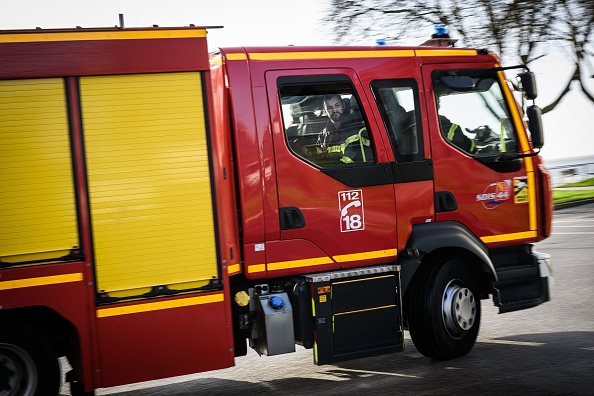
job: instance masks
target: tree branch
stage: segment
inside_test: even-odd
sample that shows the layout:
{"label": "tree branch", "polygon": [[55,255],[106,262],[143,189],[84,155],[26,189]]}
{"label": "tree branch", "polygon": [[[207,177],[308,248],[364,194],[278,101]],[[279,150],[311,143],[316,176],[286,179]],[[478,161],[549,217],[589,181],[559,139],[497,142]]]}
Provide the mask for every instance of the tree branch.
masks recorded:
{"label": "tree branch", "polygon": [[576,67],[576,69],[562,92],[552,103],[548,105],[543,108],[543,114],[545,114],[551,111],[560,103],[564,96],[570,92],[571,87],[571,83],[577,79],[575,77],[578,69]]}

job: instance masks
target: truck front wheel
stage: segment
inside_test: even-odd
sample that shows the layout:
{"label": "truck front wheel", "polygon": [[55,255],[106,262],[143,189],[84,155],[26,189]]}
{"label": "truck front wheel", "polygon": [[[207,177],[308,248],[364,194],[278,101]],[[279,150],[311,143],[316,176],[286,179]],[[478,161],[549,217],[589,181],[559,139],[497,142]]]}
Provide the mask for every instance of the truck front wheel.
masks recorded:
{"label": "truck front wheel", "polygon": [[42,334],[27,326],[16,321],[8,320],[0,327],[0,395],[19,395],[33,396],[58,394],[61,380],[60,368],[57,358],[53,355],[50,344]]}
{"label": "truck front wheel", "polygon": [[480,325],[480,300],[477,288],[477,275],[461,259],[448,259],[440,265],[421,268],[410,294],[407,307],[409,331],[413,342],[418,351],[427,357],[439,359],[451,359],[466,355],[473,347],[477,337]]}

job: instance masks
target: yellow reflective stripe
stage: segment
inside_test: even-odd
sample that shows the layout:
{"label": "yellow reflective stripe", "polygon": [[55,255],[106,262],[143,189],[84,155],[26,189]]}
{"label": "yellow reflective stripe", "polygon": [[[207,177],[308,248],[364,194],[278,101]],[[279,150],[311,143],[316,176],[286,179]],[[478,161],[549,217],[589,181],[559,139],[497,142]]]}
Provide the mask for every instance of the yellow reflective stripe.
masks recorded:
{"label": "yellow reflective stripe", "polygon": [[421,50],[415,50],[416,56],[423,57],[451,56],[476,56],[478,51],[474,50],[450,49],[423,49]]}
{"label": "yellow reflective stripe", "polygon": [[254,265],[249,265],[248,268],[248,273],[263,272],[266,270],[266,265],[264,264],[258,264]]}
{"label": "yellow reflective stripe", "polygon": [[[521,152],[525,154],[530,153],[530,145],[524,124],[521,116],[518,107],[510,104],[517,103],[506,81],[505,76],[502,71],[497,72],[506,101],[510,105],[509,107],[514,125],[517,132]],[[537,219],[536,196],[536,182],[534,174],[534,165],[532,157],[526,157],[524,160],[524,165],[527,173],[529,194],[529,222],[531,230],[537,230]]]}
{"label": "yellow reflective stripe", "polygon": [[342,312],[334,314],[334,317],[342,315],[345,315],[354,313],[358,313],[363,312],[376,310],[383,309],[387,309],[396,307],[396,305],[386,305],[388,306],[384,306],[369,308],[357,310],[345,312]]}
{"label": "yellow reflective stripe", "polygon": [[334,262],[328,257],[320,257],[305,259],[295,260],[280,262],[275,262],[267,264],[267,269],[270,271],[281,270],[295,268],[313,266],[331,264]]}
{"label": "yellow reflective stripe", "polygon": [[[527,172],[529,195],[529,214],[530,230],[537,230],[537,221],[536,198],[536,187],[535,175],[533,171]],[[529,161],[532,165],[532,158],[525,158],[525,165]],[[528,168],[528,165],[525,166]]]}
{"label": "yellow reflective stripe", "polygon": [[[344,262],[364,260],[379,258],[392,258],[397,256],[397,249],[385,249],[387,250],[382,250],[356,253],[333,256],[331,260],[329,257],[319,257],[297,260],[270,263],[266,266],[267,270],[271,271],[320,265],[332,264],[333,260],[337,262]],[[248,272],[250,272],[249,268],[253,266],[248,267]]]}
{"label": "yellow reflective stripe", "polygon": [[221,66],[222,64],[222,57],[219,55],[215,56],[210,56],[209,58],[209,62],[211,67],[217,66]]}
{"label": "yellow reflective stripe", "polygon": [[484,243],[488,243],[508,241],[516,240],[533,238],[537,237],[537,231],[526,231],[522,232],[507,234],[496,235],[488,236],[484,236],[480,238]]}
{"label": "yellow reflective stripe", "polygon": [[[382,250],[356,253],[350,254],[333,256],[332,259],[326,256],[304,259],[279,262],[273,262],[266,265],[266,269],[270,271],[281,270],[311,266],[332,264],[333,260],[337,262],[344,262],[360,260],[365,260],[377,258],[392,257],[396,257],[397,253],[397,249],[388,249]],[[248,272],[257,272],[249,270],[253,267],[263,266],[263,264],[248,267]]]}
{"label": "yellow reflective stripe", "polygon": [[454,133],[456,128],[458,128],[458,125],[456,124],[451,124],[450,128],[449,129],[447,137],[449,141],[452,141],[454,137]]}
{"label": "yellow reflective stripe", "polygon": [[224,300],[224,293],[219,293],[217,294],[181,299],[156,302],[132,305],[122,307],[106,308],[97,310],[96,314],[98,319],[99,318],[148,312],[167,309],[171,309],[192,306],[212,303],[223,302]]}
{"label": "yellow reflective stripe", "polygon": [[229,274],[236,273],[240,271],[240,267],[241,268],[239,263],[237,263],[235,264],[229,265],[227,268]]}
{"label": "yellow reflective stripe", "polygon": [[66,274],[49,276],[32,278],[4,281],[0,282],[0,290],[7,290],[23,288],[30,287],[52,285],[59,284],[82,281],[83,279],[83,273],[72,273],[70,274]]}
{"label": "yellow reflective stripe", "polygon": [[182,38],[206,38],[206,29],[200,29],[176,30],[156,29],[154,30],[139,30],[141,31],[125,30],[104,31],[96,32],[90,31],[62,32],[26,33],[18,34],[0,34],[0,43],[52,42],[65,41],[80,41],[103,40],[118,40],[141,39],[159,39]]}
{"label": "yellow reflective stripe", "polygon": [[345,144],[342,144],[338,145],[333,145],[328,147],[328,152],[331,153],[343,153],[345,148]]}
{"label": "yellow reflective stripe", "polygon": [[[352,135],[346,138],[344,144],[340,146],[344,155],[344,151],[349,144],[354,143],[358,141],[360,144],[360,148],[363,162],[367,161],[363,146],[370,147],[370,141],[367,139],[361,136],[362,132],[366,131],[366,127],[362,127],[356,135]],[[351,158],[347,156],[343,156],[340,161],[349,164],[355,162]]]}
{"label": "yellow reflective stripe", "polygon": [[373,259],[377,258],[381,258],[396,257],[397,253],[397,249],[388,249],[384,250],[381,250],[365,252],[349,254],[341,255],[337,255],[332,257],[336,262],[341,263],[353,261]]}
{"label": "yellow reflective stripe", "polygon": [[361,133],[367,130],[365,129],[367,128],[363,128],[361,129],[360,129],[358,134],[360,143],[360,148],[363,162],[367,162],[365,152],[363,145],[369,147],[370,145],[370,141],[367,139],[361,136]]}
{"label": "yellow reflective stripe", "polygon": [[364,149],[364,143],[361,139],[360,142],[360,147],[362,159],[363,162],[367,162],[366,157]]}
{"label": "yellow reflective stripe", "polygon": [[470,153],[472,153],[475,151],[476,143],[475,145],[475,140],[473,139],[471,139]]}
{"label": "yellow reflective stripe", "polygon": [[244,53],[229,53],[231,54],[226,54],[225,56],[227,60],[247,60],[247,55]]}
{"label": "yellow reflective stripe", "polygon": [[333,286],[341,284],[352,283],[361,282],[379,279],[386,278],[394,277],[396,275],[392,274],[387,275],[379,276],[369,278],[359,279],[350,280],[333,282]]}
{"label": "yellow reflective stripe", "polygon": [[359,141],[359,135],[352,135],[345,139],[345,146],[349,145],[349,144],[354,142]]}
{"label": "yellow reflective stripe", "polygon": [[366,131],[366,127],[360,129],[358,133],[356,135],[352,135],[345,139],[345,141],[344,145],[347,146],[352,143],[359,141],[363,144],[367,146],[371,145],[370,144],[370,141],[364,137],[360,136],[362,132]]}
{"label": "yellow reflective stripe", "polygon": [[414,50],[365,50],[361,51],[315,51],[293,52],[261,53],[250,53],[249,56],[251,60],[256,60],[260,61],[265,60],[284,60],[327,59],[363,58],[380,58],[403,57],[410,57],[414,56]]}

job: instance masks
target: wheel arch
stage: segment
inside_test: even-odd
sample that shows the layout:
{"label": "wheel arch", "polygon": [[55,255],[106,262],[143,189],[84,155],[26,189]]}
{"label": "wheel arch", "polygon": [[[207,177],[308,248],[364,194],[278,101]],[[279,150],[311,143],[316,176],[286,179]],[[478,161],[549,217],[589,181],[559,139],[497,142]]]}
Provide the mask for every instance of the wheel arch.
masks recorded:
{"label": "wheel arch", "polygon": [[424,266],[433,265],[438,261],[451,257],[459,257],[469,262],[477,262],[481,270],[489,280],[497,281],[497,274],[494,266],[489,256],[489,250],[468,228],[458,222],[450,221],[413,225],[411,234],[405,250],[421,260],[416,260],[416,265],[402,265],[402,288],[404,293],[418,269]]}
{"label": "wheel arch", "polygon": [[32,328],[44,335],[52,345],[57,357],[66,356],[74,342],[78,343],[78,336],[75,326],[65,318],[55,311],[50,308],[42,306],[29,306],[31,307],[18,308],[0,311],[0,321],[8,321],[13,320],[19,322]]}
{"label": "wheel arch", "polygon": [[[43,396],[57,395],[62,381],[60,364],[58,359],[64,350],[63,343],[57,335],[59,334],[57,322],[48,323],[44,325],[44,319],[48,319],[47,313],[52,311],[43,307],[29,307],[4,311],[0,316],[0,353],[3,357],[0,368],[3,372],[2,385],[9,393],[13,392],[38,395]],[[31,313],[40,313],[41,318],[30,317]]]}

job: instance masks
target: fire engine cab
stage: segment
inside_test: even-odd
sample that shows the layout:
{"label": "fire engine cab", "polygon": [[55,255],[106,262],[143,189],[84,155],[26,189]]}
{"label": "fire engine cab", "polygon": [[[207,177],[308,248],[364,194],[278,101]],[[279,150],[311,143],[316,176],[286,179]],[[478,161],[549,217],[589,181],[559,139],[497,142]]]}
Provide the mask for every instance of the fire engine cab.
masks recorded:
{"label": "fire engine cab", "polygon": [[[294,352],[296,343],[312,350],[313,362],[321,365],[404,350],[404,331],[408,331],[417,349],[430,358],[451,359],[471,351],[478,334],[482,300],[491,299],[501,313],[533,307],[551,299],[552,274],[549,257],[532,246],[550,235],[552,211],[550,178],[538,153],[544,142],[539,108],[531,102],[537,97],[534,76],[525,66],[502,67],[496,55],[484,49],[420,46],[223,48],[208,54],[205,28],[117,28],[0,31],[0,248],[0,393],[11,395],[55,395],[62,381],[57,359],[65,357],[73,368],[66,376],[74,395],[91,394],[99,388],[229,367],[251,347],[264,356]],[[512,83],[506,73],[517,74],[519,83]]]}

